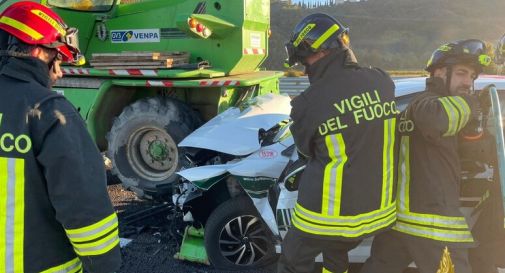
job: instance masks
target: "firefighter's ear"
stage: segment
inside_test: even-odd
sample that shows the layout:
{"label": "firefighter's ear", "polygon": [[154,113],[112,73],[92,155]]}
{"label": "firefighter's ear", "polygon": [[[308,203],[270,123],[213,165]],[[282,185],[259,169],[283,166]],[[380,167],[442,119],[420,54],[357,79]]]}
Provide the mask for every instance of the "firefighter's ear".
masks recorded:
{"label": "firefighter's ear", "polygon": [[434,69],[433,74],[434,77],[437,77],[443,79],[445,83],[445,81],[447,77],[447,67],[441,67],[443,68],[438,68]]}
{"label": "firefighter's ear", "polygon": [[443,68],[437,68],[433,71],[433,75],[436,77],[442,78],[446,78],[445,77],[447,73],[447,68],[445,67],[441,67]]}
{"label": "firefighter's ear", "polygon": [[32,57],[39,58],[39,60],[42,56],[44,52],[43,52],[42,48],[41,48],[37,46],[35,48],[34,46],[30,52],[30,54]]}

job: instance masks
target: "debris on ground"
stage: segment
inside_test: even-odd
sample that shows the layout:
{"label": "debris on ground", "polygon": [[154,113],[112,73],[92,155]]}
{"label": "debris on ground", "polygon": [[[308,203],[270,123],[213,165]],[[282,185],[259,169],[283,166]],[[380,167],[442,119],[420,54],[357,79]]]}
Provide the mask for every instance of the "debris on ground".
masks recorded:
{"label": "debris on ground", "polygon": [[116,273],[234,273],[275,273],[275,265],[265,269],[237,271],[226,271],[214,269],[212,266],[203,265],[176,260],[174,256],[177,252],[182,238],[183,226],[181,231],[177,229],[177,221],[173,219],[173,206],[168,202],[163,202],[148,200],[142,200],[136,197],[134,193],[123,188],[121,184],[117,184],[108,186],[110,196],[119,220],[119,235],[125,243],[129,241],[121,250],[123,261],[122,268]]}

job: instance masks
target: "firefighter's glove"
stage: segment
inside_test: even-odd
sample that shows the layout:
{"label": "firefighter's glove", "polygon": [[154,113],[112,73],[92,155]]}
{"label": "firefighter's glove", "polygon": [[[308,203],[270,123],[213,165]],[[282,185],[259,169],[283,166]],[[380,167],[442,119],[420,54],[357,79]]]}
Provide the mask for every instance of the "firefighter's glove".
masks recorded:
{"label": "firefighter's glove", "polygon": [[289,191],[297,191],[299,186],[299,182],[301,175],[302,174],[297,174],[299,175],[292,176],[287,179],[285,183],[285,188]]}
{"label": "firefighter's glove", "polygon": [[477,98],[479,102],[480,108],[481,108],[483,112],[487,112],[491,106],[491,104],[490,89],[496,86],[494,84],[490,84],[486,86],[483,89],[477,93]]}

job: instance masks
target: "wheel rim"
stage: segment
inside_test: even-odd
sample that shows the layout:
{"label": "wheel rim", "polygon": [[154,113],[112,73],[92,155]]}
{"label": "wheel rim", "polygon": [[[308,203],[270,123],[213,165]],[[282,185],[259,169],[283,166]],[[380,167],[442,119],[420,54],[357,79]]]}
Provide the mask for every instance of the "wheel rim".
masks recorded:
{"label": "wheel rim", "polygon": [[165,131],[152,126],[147,128],[141,128],[132,133],[127,144],[127,155],[128,161],[134,171],[141,177],[149,180],[160,181],[169,177],[176,170],[178,163],[178,156],[177,145],[170,135]]}
{"label": "wheel rim", "polygon": [[247,215],[237,217],[228,222],[223,228],[220,233],[219,242],[221,253],[225,259],[234,264],[244,266],[248,266],[252,265],[260,260],[268,254],[270,242],[266,228],[260,220],[259,218],[251,215]]}

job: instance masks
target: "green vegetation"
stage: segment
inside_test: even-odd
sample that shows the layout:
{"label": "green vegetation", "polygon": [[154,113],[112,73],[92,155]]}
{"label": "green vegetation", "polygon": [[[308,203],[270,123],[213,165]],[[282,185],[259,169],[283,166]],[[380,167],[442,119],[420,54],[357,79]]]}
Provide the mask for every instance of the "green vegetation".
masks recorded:
{"label": "green vegetation", "polygon": [[505,17],[502,13],[505,9],[505,0],[485,0],[481,1],[465,0],[373,0],[358,2],[346,2],[336,5],[322,6],[317,8],[309,9],[297,6],[289,6],[277,0],[272,0],[272,16],[271,20],[272,36],[270,40],[269,57],[264,65],[269,69],[283,69],[283,62],[286,56],[283,43],[288,40],[295,25],[306,15],[317,12],[323,12],[335,17],[350,27],[351,44],[361,64],[375,66],[389,70],[422,70],[432,51],[441,44],[453,40],[472,38],[476,38],[488,41],[493,44],[505,33]]}

